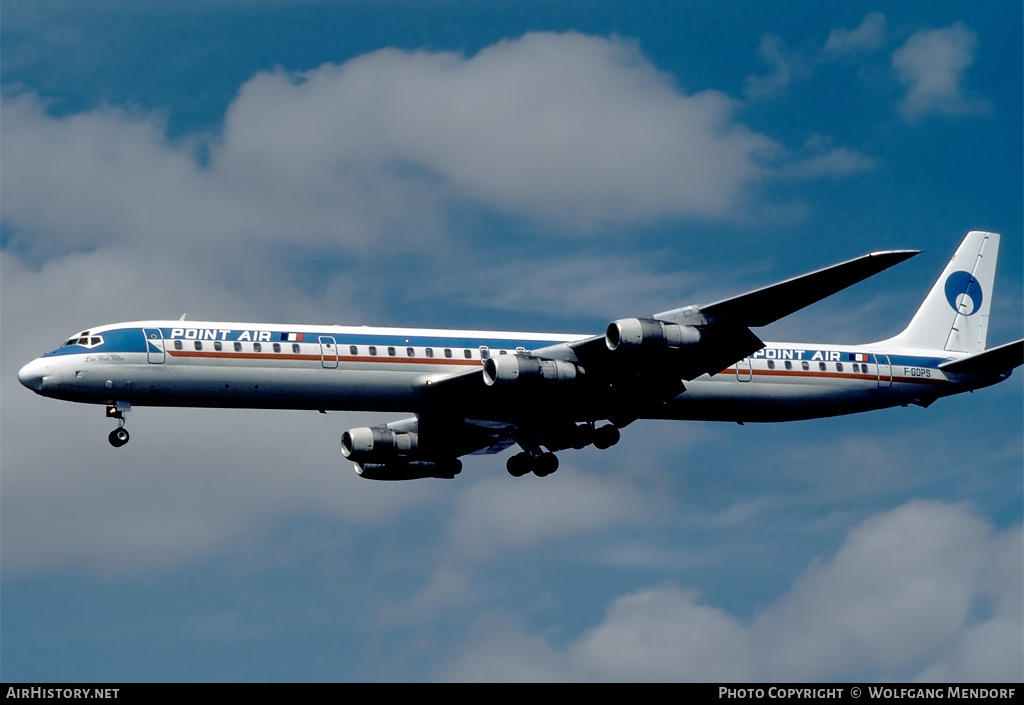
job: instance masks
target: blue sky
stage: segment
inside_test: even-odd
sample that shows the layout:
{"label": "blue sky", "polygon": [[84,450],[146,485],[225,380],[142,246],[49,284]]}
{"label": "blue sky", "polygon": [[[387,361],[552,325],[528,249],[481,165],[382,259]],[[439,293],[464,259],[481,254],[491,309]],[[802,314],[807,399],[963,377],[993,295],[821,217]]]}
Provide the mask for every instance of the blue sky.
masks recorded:
{"label": "blue sky", "polygon": [[6,1],[1,35],[2,123],[0,514],[2,574],[0,677],[7,681],[170,680],[1018,680],[1022,679],[1022,387],[1019,373],[1000,386],[918,408],[780,425],[637,422],[614,449],[564,454],[560,472],[546,479],[508,477],[503,458],[474,458],[457,480],[383,484],[360,480],[337,452],[341,431],[399,417],[373,414],[146,409],[131,413],[132,443],[111,450],[102,410],[37,398],[14,381],[18,366],[88,325],[153,317],[598,332],[612,319],[714,300],[876,249],[918,248],[923,255],[759,332],[768,340],[868,342],[900,331],[968,229],[1003,233],[989,345],[1022,336],[1022,16],[1013,3],[591,3],[347,2],[79,3]]}

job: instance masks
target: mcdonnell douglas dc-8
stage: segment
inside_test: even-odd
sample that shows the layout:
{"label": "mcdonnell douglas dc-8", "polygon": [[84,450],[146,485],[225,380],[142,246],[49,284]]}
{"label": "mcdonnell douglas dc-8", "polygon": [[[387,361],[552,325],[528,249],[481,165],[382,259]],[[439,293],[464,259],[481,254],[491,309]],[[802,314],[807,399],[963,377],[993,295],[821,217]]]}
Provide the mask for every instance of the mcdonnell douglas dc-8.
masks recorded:
{"label": "mcdonnell douglas dc-8", "polygon": [[362,477],[381,480],[454,477],[462,469],[461,455],[498,453],[516,444],[521,450],[507,458],[507,470],[514,476],[551,474],[559,467],[555,452],[592,445],[603,450],[619,442],[620,429],[637,419],[659,419],[764,422],[818,418],[912,404],[926,407],[938,398],[985,387],[1004,380],[1024,359],[1024,339],[985,349],[1000,235],[970,231],[905,330],[891,339],[864,345],[762,342],[750,328],[762,327],[918,254],[907,250],[876,252],[715,303],[685,306],[645,317],[615,320],[599,335],[152,320],[106,325],[78,332],[58,348],[28,363],[18,372],[21,383],[42,396],[103,406],[118,425],[108,437],[115,448],[128,442],[124,413],[137,406],[213,407],[404,412],[415,416],[379,426],[350,429],[341,436],[341,450]]}

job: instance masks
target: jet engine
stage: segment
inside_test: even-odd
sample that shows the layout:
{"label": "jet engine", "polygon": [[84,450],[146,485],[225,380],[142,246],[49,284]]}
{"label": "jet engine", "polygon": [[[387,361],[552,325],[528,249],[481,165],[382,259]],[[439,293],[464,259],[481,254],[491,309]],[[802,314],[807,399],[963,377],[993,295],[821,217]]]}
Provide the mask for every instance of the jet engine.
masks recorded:
{"label": "jet engine", "polygon": [[515,383],[522,379],[534,379],[547,382],[561,382],[574,380],[580,372],[576,365],[565,361],[544,359],[526,355],[514,354],[516,355],[499,355],[485,360],[483,371],[483,379],[488,386]]}
{"label": "jet engine", "polygon": [[619,348],[632,349],[643,347],[677,347],[699,343],[702,335],[697,328],[670,323],[651,318],[632,318],[617,320],[608,325],[605,338],[608,349],[613,351]]}
{"label": "jet engine", "polygon": [[414,432],[402,432],[393,430],[385,426],[354,428],[343,433],[341,439],[341,449],[344,456],[356,463],[380,463],[388,459],[414,454],[418,447],[418,434]]}
{"label": "jet engine", "polygon": [[440,478],[451,479],[461,471],[462,463],[456,458],[440,458],[423,454],[420,448],[417,419],[411,419],[386,425],[351,429],[343,433],[341,439],[341,449],[344,456],[354,462],[357,474],[366,479],[389,481],[429,478]]}

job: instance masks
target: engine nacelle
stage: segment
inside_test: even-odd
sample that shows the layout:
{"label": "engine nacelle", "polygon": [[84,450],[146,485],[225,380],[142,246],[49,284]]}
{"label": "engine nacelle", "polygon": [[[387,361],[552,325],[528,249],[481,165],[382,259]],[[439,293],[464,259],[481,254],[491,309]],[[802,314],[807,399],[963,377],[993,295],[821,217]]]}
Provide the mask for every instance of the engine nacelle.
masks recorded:
{"label": "engine nacelle", "polygon": [[448,460],[436,461],[421,460],[417,461],[396,460],[388,463],[355,463],[355,470],[362,478],[382,481],[397,481],[428,478],[451,479],[461,472],[462,464],[457,458]]}
{"label": "engine nacelle", "polygon": [[484,363],[483,378],[488,386],[515,383],[522,379],[535,379],[548,382],[562,382],[575,380],[579,372],[577,366],[571,363],[559,360],[551,360],[516,354],[514,355],[500,355],[488,358]]}
{"label": "engine nacelle", "polygon": [[385,426],[354,428],[343,433],[341,439],[341,449],[344,456],[357,463],[381,463],[390,459],[415,453],[418,447],[418,434],[410,432],[397,432]]}
{"label": "engine nacelle", "polygon": [[617,319],[608,326],[605,337],[608,349],[613,351],[619,348],[634,349],[642,347],[679,347],[698,343],[701,338],[700,330],[692,326],[683,326],[648,318]]}

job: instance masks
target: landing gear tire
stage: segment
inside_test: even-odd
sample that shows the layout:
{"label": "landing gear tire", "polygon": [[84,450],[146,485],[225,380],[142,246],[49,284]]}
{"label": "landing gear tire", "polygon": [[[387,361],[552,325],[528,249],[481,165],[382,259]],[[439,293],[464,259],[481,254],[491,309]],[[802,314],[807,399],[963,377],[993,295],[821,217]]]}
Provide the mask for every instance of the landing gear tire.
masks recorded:
{"label": "landing gear tire", "polygon": [[592,425],[585,424],[576,426],[575,431],[572,437],[571,447],[576,450],[580,450],[594,442],[595,436],[595,431]]}
{"label": "landing gear tire", "polygon": [[531,468],[530,456],[525,453],[518,453],[508,458],[506,465],[507,471],[514,477],[521,477],[530,472]]}
{"label": "landing gear tire", "polygon": [[130,436],[126,429],[122,427],[113,430],[108,436],[108,440],[111,446],[116,447],[120,447],[126,444],[129,440]]}
{"label": "landing gear tire", "polygon": [[595,431],[594,446],[600,450],[604,450],[616,444],[620,439],[620,431],[613,425],[609,424],[599,428]]}
{"label": "landing gear tire", "polygon": [[539,477],[545,477],[555,472],[558,468],[559,462],[557,456],[552,453],[545,453],[533,459],[532,468],[535,475]]}
{"label": "landing gear tire", "polygon": [[552,453],[542,453],[538,455],[532,455],[526,452],[522,452],[507,458],[506,467],[510,475],[518,478],[532,472],[539,477],[545,477],[555,472],[558,468],[559,463],[557,457]]}

